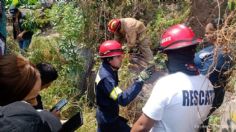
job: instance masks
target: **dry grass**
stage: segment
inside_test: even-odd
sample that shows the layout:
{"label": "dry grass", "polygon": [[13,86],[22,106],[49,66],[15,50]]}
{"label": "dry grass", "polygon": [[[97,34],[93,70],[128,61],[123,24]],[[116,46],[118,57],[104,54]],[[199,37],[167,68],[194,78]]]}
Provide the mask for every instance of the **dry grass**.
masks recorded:
{"label": "dry grass", "polygon": [[[236,50],[236,10],[231,12],[230,13],[223,24],[222,28],[216,32],[217,37],[216,46],[217,48],[222,47],[224,53],[228,53],[231,54],[232,61],[235,62]],[[226,89],[231,92],[234,92],[234,88],[236,77],[234,65],[229,71],[225,73],[228,77],[228,81]],[[214,58],[218,57],[217,56],[216,52]],[[216,60],[215,58],[214,60]]]}

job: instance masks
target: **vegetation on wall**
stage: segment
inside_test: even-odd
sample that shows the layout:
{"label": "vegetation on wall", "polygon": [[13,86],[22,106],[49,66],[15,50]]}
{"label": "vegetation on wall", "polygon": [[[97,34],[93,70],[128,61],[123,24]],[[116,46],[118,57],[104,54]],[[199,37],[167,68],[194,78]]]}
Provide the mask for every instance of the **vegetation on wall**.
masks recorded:
{"label": "vegetation on wall", "polygon": [[[43,100],[47,109],[49,108],[62,98],[66,98],[70,99],[70,103],[64,108],[63,117],[65,119],[69,117],[79,110],[83,111],[85,120],[84,125],[78,131],[96,131],[95,109],[93,107],[89,107],[85,96],[90,88],[85,83],[94,83],[89,81],[92,71],[96,71],[100,62],[97,57],[97,51],[98,45],[103,41],[114,37],[107,31],[107,24],[110,19],[124,17],[133,17],[142,21],[147,25],[148,33],[152,41],[152,48],[155,54],[155,60],[159,68],[164,68],[165,57],[156,50],[159,45],[160,36],[165,29],[173,24],[182,23],[186,23],[190,13],[191,2],[188,0],[183,0],[179,2],[167,1],[166,2],[147,0],[122,0],[124,1],[114,0],[111,1],[91,0],[86,1],[82,0],[71,0],[68,2],[55,2],[49,9],[40,9],[32,10],[26,15],[26,19],[24,22],[24,27],[35,32],[29,51],[25,54],[33,63],[46,62],[52,63],[56,67],[59,72],[59,78],[47,89],[42,92]],[[224,26],[223,30],[219,32],[219,42],[223,39],[224,44],[228,46],[235,44],[236,17],[233,3],[228,7],[232,12],[228,22]],[[126,108],[122,108],[122,115],[126,116],[132,123],[141,112],[141,108],[145,102],[147,98],[142,98],[137,100],[128,107]],[[128,58],[126,58],[120,73],[121,86],[127,87],[132,81],[127,81],[130,77],[136,75],[129,75],[127,71]],[[16,41],[9,34],[8,39],[8,53],[15,53],[19,51]],[[40,3],[36,0],[30,2],[26,0],[22,0],[22,5],[26,7],[29,5],[36,5]],[[231,76],[229,86],[232,88],[235,83],[235,76]],[[235,47],[230,47],[235,57]],[[217,117],[212,119],[212,123],[217,123]],[[6,0],[8,8],[11,2],[10,0]]]}

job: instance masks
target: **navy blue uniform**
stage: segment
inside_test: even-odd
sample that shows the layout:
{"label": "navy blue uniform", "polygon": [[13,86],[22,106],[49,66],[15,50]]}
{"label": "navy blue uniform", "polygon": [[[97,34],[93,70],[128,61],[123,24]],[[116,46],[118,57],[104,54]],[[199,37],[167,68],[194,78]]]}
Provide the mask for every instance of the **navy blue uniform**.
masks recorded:
{"label": "navy blue uniform", "polygon": [[122,91],[118,86],[118,73],[117,71],[113,71],[109,64],[103,62],[97,74],[96,80],[95,84],[96,88],[95,87],[97,105],[98,107],[96,111],[96,117],[98,124],[98,132],[123,132],[130,131],[130,128],[126,123],[125,119],[119,116],[119,105],[125,106],[129,104],[138,94],[141,90],[144,82],[136,80],[133,85],[126,90],[127,91]]}

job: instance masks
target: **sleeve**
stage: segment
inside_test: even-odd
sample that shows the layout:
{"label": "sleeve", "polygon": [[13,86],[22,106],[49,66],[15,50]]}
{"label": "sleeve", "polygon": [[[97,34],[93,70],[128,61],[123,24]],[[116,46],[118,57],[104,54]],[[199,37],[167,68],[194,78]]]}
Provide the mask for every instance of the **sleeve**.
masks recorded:
{"label": "sleeve", "polygon": [[45,110],[36,110],[38,111],[40,116],[42,120],[45,125],[49,126],[49,127],[51,131],[52,132],[57,132],[61,129],[62,125],[59,119],[60,118],[58,118],[52,114],[52,113]]}
{"label": "sleeve", "polygon": [[198,69],[200,70],[201,74],[206,75],[208,71],[208,70],[211,65],[213,61],[213,57],[211,52],[207,50],[202,50],[195,54],[194,61],[195,64]]}
{"label": "sleeve", "polygon": [[162,119],[162,117],[164,110],[170,99],[168,98],[170,98],[168,94],[167,95],[168,91],[165,86],[164,88],[160,79],[154,87],[150,97],[145,105],[142,110],[144,114],[151,118],[152,119],[157,121]]}
{"label": "sleeve", "polygon": [[121,34],[117,33],[114,33],[114,40],[115,40],[119,42],[123,41],[122,40]]}
{"label": "sleeve", "polygon": [[194,59],[194,63],[197,68],[200,69],[201,67],[202,62],[200,57],[199,56],[200,52],[196,52],[198,53],[195,53]]}
{"label": "sleeve", "polygon": [[127,105],[138,95],[142,88],[143,84],[144,83],[140,81],[136,81],[132,86],[127,89],[128,90],[122,91],[116,84],[115,86],[115,81],[109,78],[105,78],[104,81],[104,88],[105,86],[104,90],[105,90],[104,92],[112,99],[118,102],[121,106],[125,106]]}
{"label": "sleeve", "polygon": [[127,41],[129,49],[130,48],[135,47],[136,44],[137,34],[136,30],[132,29],[133,30],[127,31],[126,36]]}
{"label": "sleeve", "polygon": [[225,54],[220,50],[219,52],[218,50],[217,56],[218,54],[217,59],[216,69],[219,71],[223,71],[221,70],[226,71],[231,68],[232,64],[231,65],[232,61],[232,60],[229,54]]}
{"label": "sleeve", "polygon": [[118,102],[120,105],[125,106],[129,104],[139,93],[141,90],[144,83],[145,82],[140,81],[136,81],[135,83],[134,81],[134,84],[126,90],[120,94],[118,98]]}

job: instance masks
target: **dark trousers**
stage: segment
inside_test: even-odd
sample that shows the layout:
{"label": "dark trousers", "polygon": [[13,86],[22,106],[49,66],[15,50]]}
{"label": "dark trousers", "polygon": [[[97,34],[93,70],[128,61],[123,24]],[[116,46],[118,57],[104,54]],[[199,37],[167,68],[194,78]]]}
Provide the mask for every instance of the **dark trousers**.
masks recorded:
{"label": "dark trousers", "polygon": [[98,124],[97,132],[130,132],[131,128],[130,127],[127,123],[127,119],[126,121],[125,119],[121,117],[119,118],[115,121],[116,122],[103,124]]}
{"label": "dark trousers", "polygon": [[[220,107],[223,102],[225,93],[224,87],[219,87],[221,88],[214,88],[215,98],[214,97],[213,101],[212,110],[211,108],[210,113],[207,115],[209,116],[218,108]],[[207,118],[201,125],[199,131],[200,132],[207,132],[207,127],[209,123],[209,118]]]}

